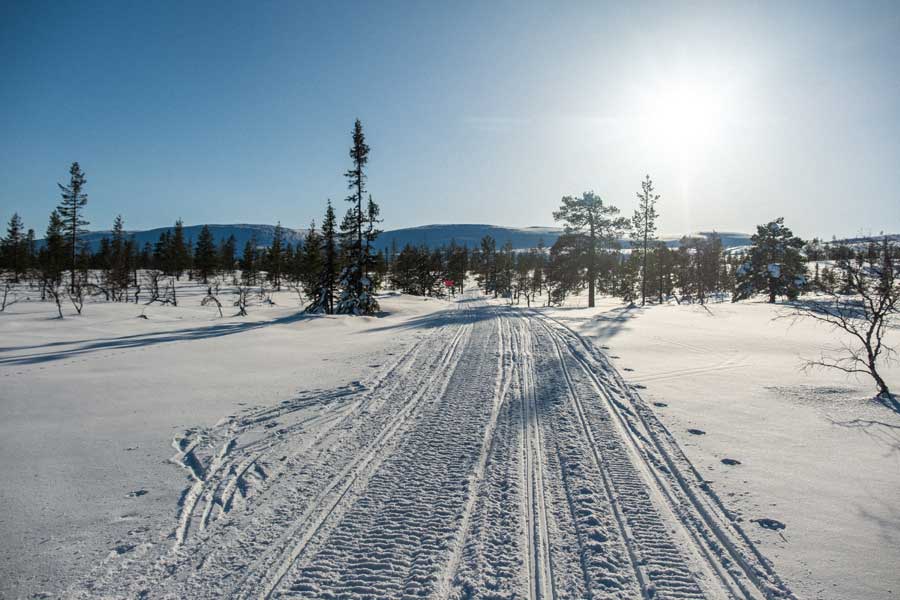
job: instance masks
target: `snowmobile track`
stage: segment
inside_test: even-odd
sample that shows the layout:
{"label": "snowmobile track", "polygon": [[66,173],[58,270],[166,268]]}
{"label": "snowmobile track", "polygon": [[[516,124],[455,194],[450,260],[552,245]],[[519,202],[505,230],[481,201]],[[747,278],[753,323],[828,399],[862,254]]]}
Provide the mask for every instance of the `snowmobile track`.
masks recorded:
{"label": "snowmobile track", "polygon": [[193,429],[172,441],[176,463],[187,471],[189,482],[172,524],[162,524],[130,553],[108,558],[71,590],[70,597],[312,598],[359,599],[424,597],[469,600],[593,598],[658,600],[795,598],[639,395],[621,377],[604,354],[564,324],[538,311],[494,305],[470,297],[420,324],[414,340],[368,382],[308,393],[274,406],[233,415],[208,430]]}

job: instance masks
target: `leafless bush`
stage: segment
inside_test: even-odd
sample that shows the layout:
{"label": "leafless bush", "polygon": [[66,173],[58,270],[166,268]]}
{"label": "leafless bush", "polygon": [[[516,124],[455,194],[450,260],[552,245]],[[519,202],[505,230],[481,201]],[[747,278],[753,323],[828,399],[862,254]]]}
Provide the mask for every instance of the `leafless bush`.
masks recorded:
{"label": "leafless bush", "polygon": [[206,306],[212,304],[217,307],[220,317],[223,317],[222,305],[218,297],[220,290],[220,282],[217,277],[212,284],[208,285],[206,296],[201,301],[201,306]]}
{"label": "leafless bush", "polygon": [[868,262],[861,258],[845,265],[845,284],[840,291],[833,290],[827,291],[818,298],[793,304],[787,316],[795,318],[810,318],[849,335],[849,342],[843,342],[837,347],[823,351],[819,359],[806,361],[806,368],[822,367],[834,369],[850,374],[864,374],[872,378],[878,390],[878,400],[900,412],[900,403],[891,393],[879,370],[880,364],[895,358],[897,352],[885,343],[885,334],[895,325],[900,305],[900,282],[891,258],[892,251],[885,241],[882,255],[876,261]]}

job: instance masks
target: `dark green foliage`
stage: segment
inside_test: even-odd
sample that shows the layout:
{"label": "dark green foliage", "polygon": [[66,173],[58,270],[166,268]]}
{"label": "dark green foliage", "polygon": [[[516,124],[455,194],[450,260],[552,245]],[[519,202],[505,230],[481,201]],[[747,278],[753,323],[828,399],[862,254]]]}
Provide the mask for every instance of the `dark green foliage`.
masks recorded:
{"label": "dark green foliage", "polygon": [[757,228],[757,233],[751,237],[752,245],[744,263],[739,266],[736,273],[737,279],[734,301],[745,299],[757,293],[767,293],[770,303],[775,303],[777,296],[785,296],[794,300],[806,286],[807,269],[800,251],[804,244],[803,240],[793,235],[792,231],[784,225],[782,217]]}
{"label": "dark green foliage", "polygon": [[653,193],[653,184],[648,174],[642,184],[642,191],[637,194],[639,204],[633,215],[631,227],[632,238],[637,242],[632,247],[632,255],[636,254],[639,258],[640,263],[641,295],[641,305],[645,305],[648,292],[648,281],[650,274],[648,269],[653,243],[656,238],[656,224],[657,212],[655,208],[655,203],[659,199],[659,195]]}
{"label": "dark green foliage", "polygon": [[9,222],[6,235],[0,243],[0,256],[4,268],[10,272],[10,278],[12,282],[18,283],[20,276],[24,274],[27,268],[26,259],[26,255],[28,250],[25,235],[23,222],[18,213],[14,213]]}
{"label": "dark green foliage", "polygon": [[78,271],[81,248],[79,242],[85,226],[90,223],[82,217],[83,210],[87,203],[88,197],[83,191],[87,181],[78,163],[74,162],[70,168],[70,180],[68,185],[57,184],[60,190],[62,200],[57,209],[59,215],[63,223],[63,234],[69,259],[70,279],[70,290],[74,290],[76,286],[76,275]]}
{"label": "dark green foliage", "polygon": [[[569,252],[573,251],[584,252],[578,263],[583,264],[584,272],[583,278],[587,279],[589,308],[595,306],[595,293],[599,268],[599,256],[617,247],[617,241],[628,227],[628,221],[618,216],[619,210],[614,206],[605,204],[601,198],[592,192],[584,192],[581,197],[562,197],[560,209],[553,214],[555,220],[564,222],[566,235],[585,238],[581,240],[566,240],[560,248]],[[564,282],[556,282],[561,285],[554,285],[554,289],[570,289],[571,274],[566,274]],[[557,269],[553,269],[554,276],[561,276]]]}
{"label": "dark green foliage", "polygon": [[207,283],[210,276],[214,275],[218,267],[218,255],[213,236],[208,226],[204,225],[199,233],[194,252],[194,266],[198,275],[203,283]]}
{"label": "dark green foliage", "polygon": [[357,119],[354,125],[350,155],[353,162],[352,168],[345,173],[351,194],[345,199],[352,204],[341,225],[341,248],[343,267],[340,277],[341,295],[336,308],[337,312],[347,314],[374,314],[379,308],[368,272],[374,263],[370,245],[377,235],[375,225],[378,221],[378,208],[370,196],[367,207],[363,206],[366,179],[365,170],[370,149],[365,140],[361,122]]}

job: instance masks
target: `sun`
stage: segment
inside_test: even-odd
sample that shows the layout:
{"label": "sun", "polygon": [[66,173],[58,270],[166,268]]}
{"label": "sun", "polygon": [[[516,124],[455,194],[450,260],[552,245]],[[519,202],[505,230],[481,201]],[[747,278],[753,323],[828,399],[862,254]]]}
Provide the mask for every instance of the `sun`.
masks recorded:
{"label": "sun", "polygon": [[727,99],[722,89],[703,81],[680,80],[653,86],[640,92],[637,115],[638,129],[643,142],[664,153],[671,158],[675,158],[683,165],[692,165],[705,159],[722,140],[722,134],[727,116]]}

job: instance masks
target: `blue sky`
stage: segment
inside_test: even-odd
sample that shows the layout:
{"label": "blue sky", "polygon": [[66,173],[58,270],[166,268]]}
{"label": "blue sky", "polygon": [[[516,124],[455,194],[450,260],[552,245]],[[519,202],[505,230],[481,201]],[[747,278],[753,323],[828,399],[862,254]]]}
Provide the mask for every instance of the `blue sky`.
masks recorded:
{"label": "blue sky", "polygon": [[660,228],[668,234],[707,229],[746,231],[779,215],[802,236],[900,231],[900,3],[660,3],[272,2],[208,2],[3,2],[0,11],[0,219],[17,211],[41,233],[71,161],[78,160],[87,174],[91,228],[108,228],[118,212],[132,229],[168,225],[180,216],[187,223],[280,222],[299,228],[320,217],[326,197],[342,205],[352,122],[361,118],[372,149],[368,183],[390,228],[438,222],[481,222],[517,226],[550,224],[561,195],[592,189],[630,214],[643,174],[650,173],[662,198]]}

